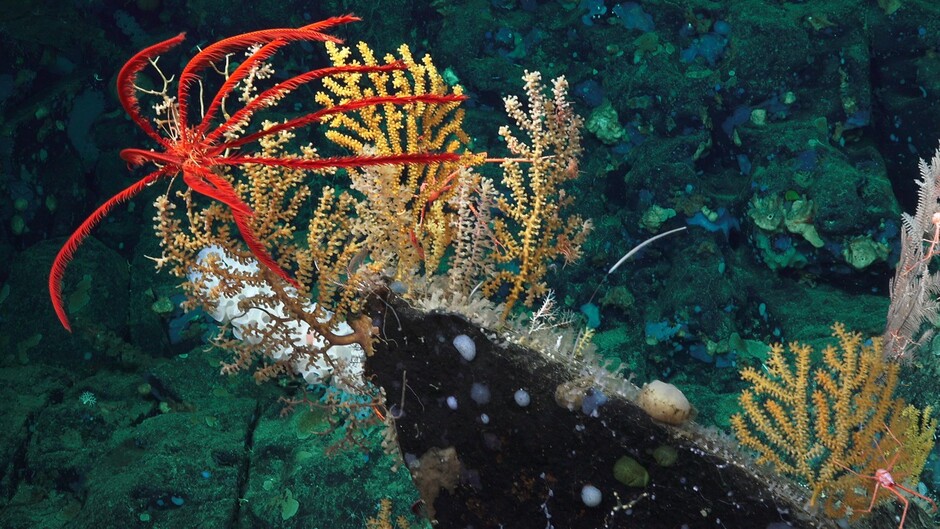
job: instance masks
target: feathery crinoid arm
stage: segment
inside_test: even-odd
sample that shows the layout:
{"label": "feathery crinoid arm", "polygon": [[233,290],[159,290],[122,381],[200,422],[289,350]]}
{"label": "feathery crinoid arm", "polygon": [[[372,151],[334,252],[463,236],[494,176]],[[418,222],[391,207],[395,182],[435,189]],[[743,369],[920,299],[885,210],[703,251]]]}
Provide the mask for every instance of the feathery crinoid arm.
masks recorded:
{"label": "feathery crinoid arm", "polygon": [[62,283],[67,265],[72,259],[79,246],[90,234],[103,218],[107,216],[114,207],[131,199],[152,183],[167,174],[167,168],[161,168],[147,175],[134,184],[126,188],[95,209],[79,226],[69,237],[57,254],[52,265],[48,282],[48,286],[53,307],[60,322],[67,331],[71,332],[71,328],[62,296]]}
{"label": "feathery crinoid arm", "polygon": [[[198,84],[204,71],[223,60],[227,54],[241,52],[254,46],[261,46],[230,74],[229,78],[210,103],[210,107],[214,113],[221,101],[239,81],[242,81],[255,66],[269,58],[279,49],[290,42],[301,41],[327,41],[340,42],[339,38],[323,33],[319,31],[333,26],[361,20],[354,16],[348,15],[341,17],[336,17],[299,28],[279,28],[254,31],[227,38],[207,46],[194,56],[182,70],[178,84],[178,99],[181,121],[185,126],[189,126],[189,98],[193,87]],[[211,116],[207,112],[207,118],[211,121]]]}
{"label": "feathery crinoid arm", "polygon": [[[407,46],[400,46],[397,53],[378,58],[367,44],[361,42],[353,49],[326,43],[326,49],[334,67],[366,66],[375,69],[362,74],[342,72],[323,78],[324,90],[316,94],[316,101],[323,106],[322,121],[330,127],[325,136],[335,144],[366,160],[398,157],[411,162],[392,165],[365,164],[350,171],[352,187],[367,197],[360,210],[373,242],[369,247],[377,254],[386,252],[397,256],[393,265],[395,278],[408,283],[417,272],[435,273],[452,237],[455,212],[447,203],[455,191],[459,180],[468,175],[462,167],[481,162],[483,157],[469,155],[469,138],[462,128],[464,112],[459,105],[465,98],[460,85],[448,86],[429,57],[416,60]],[[379,69],[384,65],[404,65],[392,70]]]}
{"label": "feathery crinoid arm", "polygon": [[[358,65],[354,65],[343,67],[328,67],[312,70],[278,83],[274,86],[265,90],[245,103],[243,107],[239,109],[226,118],[224,122],[210,132],[207,136],[207,142],[217,142],[224,137],[235,135],[246,126],[253,115],[260,110],[274,106],[288,94],[302,86],[324,77],[341,73],[363,73],[376,70],[383,70],[388,71],[404,68],[402,64],[391,64],[374,67]],[[203,132],[209,124],[213,113],[211,105],[199,128]],[[234,146],[224,143],[217,147],[217,151],[221,152]],[[225,89],[224,85],[219,91],[221,95]]]}
{"label": "feathery crinoid arm", "polygon": [[140,107],[137,95],[138,89],[136,83],[137,77],[144,68],[155,61],[161,55],[179,45],[185,38],[185,33],[181,33],[176,36],[146,48],[133,56],[122,68],[117,77],[117,91],[118,97],[124,109],[134,123],[146,133],[152,139],[165,147],[168,145],[166,141],[140,113]]}
{"label": "feathery crinoid arm", "polygon": [[[199,134],[204,134],[212,123],[224,100],[231,95],[237,86],[244,83],[247,78],[256,74],[263,66],[264,62],[270,58],[281,48],[293,41],[321,41],[342,42],[337,38],[320,32],[330,27],[361,20],[357,17],[348,15],[341,17],[335,17],[304,26],[296,29],[264,30],[242,35],[221,41],[206,48],[191,61],[194,69],[187,68],[183,74],[187,82],[197,79],[201,69],[218,61],[229,53],[246,49],[253,50],[243,62],[227,75],[226,79],[206,108],[197,129]],[[213,134],[218,134],[233,123],[239,123],[246,119],[258,109],[272,104],[274,100],[317,77],[308,72],[305,77],[300,75],[281,83],[266,92],[267,97],[246,101],[241,116],[227,119]],[[183,79],[181,75],[180,96],[183,95]]]}

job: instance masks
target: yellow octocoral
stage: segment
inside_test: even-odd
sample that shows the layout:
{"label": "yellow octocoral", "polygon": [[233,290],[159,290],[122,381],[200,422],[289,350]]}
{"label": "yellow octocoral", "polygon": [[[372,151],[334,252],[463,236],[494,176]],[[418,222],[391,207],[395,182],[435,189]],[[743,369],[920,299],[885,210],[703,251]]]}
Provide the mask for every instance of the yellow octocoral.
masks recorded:
{"label": "yellow octocoral", "polygon": [[[373,250],[395,253],[396,257],[396,279],[407,280],[413,272],[423,266],[429,273],[436,270],[452,237],[453,211],[446,208],[447,200],[454,194],[455,182],[462,168],[482,162],[482,156],[469,154],[469,137],[463,130],[464,111],[457,102],[433,105],[419,102],[407,105],[376,105],[336,114],[326,121],[330,128],[324,135],[335,144],[359,155],[387,155],[428,152],[466,153],[460,162],[404,165],[350,170],[352,187],[366,195],[373,206],[362,212],[368,217],[366,225],[384,242]],[[416,61],[407,45],[400,46],[397,55],[388,54],[380,62],[370,47],[360,41],[355,52],[349,48],[327,43],[327,51],[334,67],[361,64],[370,66],[404,64],[407,68],[384,72],[338,74],[324,80],[324,89],[316,94],[316,101],[327,108],[365,98],[393,94],[400,96],[427,95],[462,95],[461,86],[448,87],[428,55]]]}
{"label": "yellow octocoral", "polygon": [[[873,483],[859,476],[873,476],[878,468],[888,468],[898,483],[916,479],[932,447],[937,421],[930,418],[930,408],[920,411],[894,396],[898,380],[899,365],[883,360],[879,338],[870,345],[864,345],[860,334],[848,332],[841,324],[834,324],[833,331],[839,346],[830,345],[822,351],[822,364],[814,365],[810,346],[794,343],[785,348],[780,343],[773,346],[764,373],[746,367],[740,375],[751,384],[739,397],[743,412],[732,417],[731,422],[741,444],[758,451],[760,462],[769,463],[779,472],[800,479],[811,489],[813,503],[823,497],[828,511],[838,515],[868,506]],[[889,492],[881,500],[894,498]]]}
{"label": "yellow octocoral", "polygon": [[577,177],[582,119],[576,115],[566,97],[567,83],[564,78],[554,79],[550,98],[545,96],[540,73],[527,71],[524,77],[528,109],[516,97],[506,97],[505,104],[507,112],[526,140],[520,139],[508,125],[501,128],[500,133],[514,157],[502,160],[502,182],[509,192],[498,197],[495,204],[503,216],[493,220],[493,232],[500,249],[494,256],[498,263],[513,263],[515,267],[503,267],[483,284],[484,293],[492,294],[503,285],[509,286],[503,317],[507,317],[513,305],[521,298],[527,307],[547,293],[547,287],[543,280],[550,262],[560,257],[567,263],[580,258],[580,247],[591,227],[589,222],[576,215],[566,216],[562,212],[572,199],[561,189],[564,183]]}
{"label": "yellow octocoral", "polygon": [[366,529],[410,529],[411,525],[403,515],[398,517],[395,524],[393,524],[391,514],[392,508],[392,504],[391,500],[386,498],[381,500],[379,510],[375,517],[366,520]]}
{"label": "yellow octocoral", "polygon": [[[367,196],[370,207],[359,211],[366,227],[373,232],[373,239],[384,241],[372,250],[395,254],[395,278],[408,284],[417,270],[435,274],[446,250],[470,230],[477,238],[484,232],[491,250],[486,256],[500,266],[489,267],[481,289],[491,297],[504,285],[508,285],[503,314],[504,319],[519,299],[528,307],[548,292],[543,280],[550,262],[561,257],[568,263],[576,260],[591,225],[576,215],[564,216],[563,210],[571,201],[561,186],[577,176],[581,121],[567,99],[567,82],[562,78],[554,79],[550,98],[545,92],[539,72],[525,73],[526,104],[514,97],[505,98],[506,109],[516,126],[499,129],[512,157],[495,159],[468,153],[469,138],[462,128],[464,113],[455,103],[446,105],[372,106],[336,115],[328,122],[331,128],[326,134],[333,142],[358,154],[386,155],[430,150],[465,154],[459,163],[418,165],[351,170],[352,187]],[[449,88],[428,56],[416,62],[408,46],[398,48],[398,56],[386,55],[382,64],[405,63],[407,70],[340,75],[324,80],[325,91],[317,93],[317,101],[328,108],[355,99],[394,92],[404,95],[462,93],[459,85]],[[484,161],[501,163],[503,174],[501,181],[507,192],[493,194],[493,202],[485,207],[468,206],[468,196],[457,196],[462,189],[487,201],[486,189],[493,189],[492,183],[466,169]],[[327,43],[327,50],[334,66],[381,64],[364,42],[357,45],[358,59],[352,49]],[[464,263],[450,262],[459,275],[465,270]],[[457,259],[465,256],[458,247]]]}

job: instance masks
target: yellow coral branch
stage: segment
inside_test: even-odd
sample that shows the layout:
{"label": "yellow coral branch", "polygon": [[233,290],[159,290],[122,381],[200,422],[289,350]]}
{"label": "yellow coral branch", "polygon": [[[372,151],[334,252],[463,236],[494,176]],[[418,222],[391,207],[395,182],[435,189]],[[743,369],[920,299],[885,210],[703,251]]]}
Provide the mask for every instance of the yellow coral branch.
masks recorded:
{"label": "yellow coral branch", "polygon": [[899,365],[884,361],[880,340],[875,339],[871,345],[863,345],[861,334],[848,332],[842,324],[834,324],[833,335],[839,343],[823,349],[821,364],[812,365],[810,347],[793,342],[786,350],[778,344],[772,347],[765,374],[748,367],[741,371],[742,378],[750,384],[739,397],[742,412],[732,417],[731,424],[741,444],[757,451],[761,461],[770,463],[780,472],[801,480],[811,489],[813,502],[825,495],[827,511],[842,516],[848,508],[863,509],[871,499],[858,491],[870,486],[869,481],[858,476],[871,476],[896,456],[898,462],[891,474],[899,484],[917,477],[932,446],[937,422],[930,417],[930,407],[922,413],[894,395],[898,380]]}

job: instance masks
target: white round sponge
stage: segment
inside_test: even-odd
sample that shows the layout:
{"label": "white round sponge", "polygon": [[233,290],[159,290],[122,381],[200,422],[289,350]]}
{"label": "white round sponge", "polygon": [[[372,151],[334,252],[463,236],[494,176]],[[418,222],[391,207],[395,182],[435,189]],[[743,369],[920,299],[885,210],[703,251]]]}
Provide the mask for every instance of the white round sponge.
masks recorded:
{"label": "white round sponge", "polygon": [[682,392],[676,386],[657,380],[644,385],[638,397],[637,404],[649,415],[654,419],[668,424],[679,425],[689,419],[692,409],[690,403]]}

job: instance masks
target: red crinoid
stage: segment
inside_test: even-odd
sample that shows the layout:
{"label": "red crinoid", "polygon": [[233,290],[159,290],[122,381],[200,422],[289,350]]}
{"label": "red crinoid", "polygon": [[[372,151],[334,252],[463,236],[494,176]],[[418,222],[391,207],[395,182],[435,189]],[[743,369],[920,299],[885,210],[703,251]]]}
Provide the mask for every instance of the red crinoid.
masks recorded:
{"label": "red crinoid", "polygon": [[[138,92],[159,93],[142,89],[136,85],[137,76],[149,64],[156,65],[158,57],[183,42],[185,33],[141,50],[125,64],[116,79],[120,102],[130,117],[159,147],[158,151],[129,148],[122,151],[121,156],[131,167],[153,162],[157,168],[98,207],[70,236],[55,258],[49,278],[49,290],[54,309],[63,326],[71,332],[62,298],[62,281],[66,267],[81,243],[95,226],[117,205],[128,200],[157,180],[182,174],[182,179],[192,190],[225,204],[230,210],[243,240],[257,259],[284,280],[296,286],[294,279],[278,265],[250,228],[252,209],[238,195],[230,182],[212,170],[219,167],[257,164],[315,171],[328,168],[357,167],[387,164],[420,164],[458,161],[459,154],[426,152],[378,156],[344,156],[309,159],[252,155],[252,149],[262,137],[318,123],[328,116],[374,105],[405,105],[413,103],[446,104],[463,100],[463,96],[451,94],[391,95],[365,97],[299,116],[254,132],[243,133],[256,111],[276,105],[285,95],[310,82],[335,74],[404,70],[408,66],[399,62],[376,66],[350,65],[315,69],[285,80],[247,100],[242,107],[230,114],[222,109],[228,97],[241,88],[277,50],[292,42],[305,41],[342,41],[322,32],[334,26],[360,20],[352,14],[328,19],[296,29],[273,29],[251,32],[225,39],[204,48],[189,61],[180,73],[175,98],[170,97],[166,87],[173,78],[164,78],[165,121],[160,122],[161,134],[141,115]],[[252,53],[226,77],[198,120],[190,115],[191,91],[198,85],[197,102],[202,103],[203,74],[229,55],[250,48]]]}

